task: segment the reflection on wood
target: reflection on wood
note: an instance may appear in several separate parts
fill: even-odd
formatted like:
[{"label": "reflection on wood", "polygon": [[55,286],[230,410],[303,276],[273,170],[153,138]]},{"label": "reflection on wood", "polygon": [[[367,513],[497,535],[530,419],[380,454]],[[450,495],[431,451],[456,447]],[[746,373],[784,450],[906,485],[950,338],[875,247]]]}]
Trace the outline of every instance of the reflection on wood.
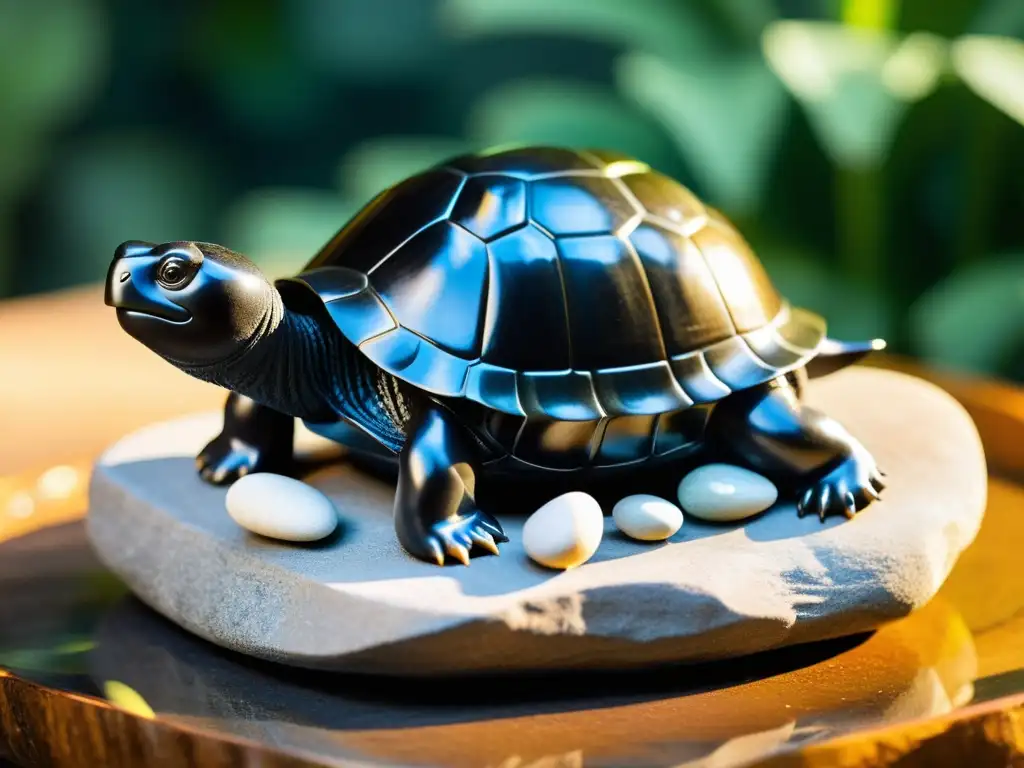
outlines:
[{"label": "reflection on wood", "polygon": [[954,715],[909,723],[848,736],[819,745],[810,745],[798,753],[781,755],[753,764],[749,768],[883,768],[897,765],[901,768],[934,768],[938,766],[969,766],[979,768],[1019,765],[1024,755],[1024,695],[963,709]]},{"label": "reflection on wood", "polygon": [[377,679],[370,690],[363,678],[284,670],[226,654],[173,627],[131,600],[111,609],[94,635],[98,644],[90,656],[90,670],[97,687],[114,678],[134,688],[160,716],[186,717],[193,726],[334,757],[355,757],[382,765],[415,763],[456,768],[482,765],[533,764],[571,754],[584,754],[588,764],[615,765],[633,762],[668,766],[713,754],[718,762],[767,754],[793,740],[825,737],[898,720],[945,713],[969,699],[976,664],[970,637],[955,611],[938,600],[909,621],[895,623],[866,639],[820,644],[729,662],[662,670],[656,674],[563,676],[435,682]]},{"label": "reflection on wood", "polygon": [[204,733],[170,721],[144,720],[100,700],[48,689],[28,683],[0,670],[0,754],[7,754],[18,763],[31,766],[58,765],[64,768],[137,768],[141,766],[259,766],[263,768],[304,768],[326,764],[318,760],[290,755],[267,745],[259,745],[223,734]]},{"label": "reflection on wood", "polygon": [[742,753],[745,760],[773,751],[789,738],[752,740],[743,747],[735,741],[753,735],[811,730],[820,736],[902,719],[943,715],[969,695],[976,666],[970,635],[950,607],[937,600],[910,620],[887,626],[864,643],[834,657],[803,668],[738,685],[623,706],[576,709],[551,714],[516,716],[428,727],[350,731],[335,736],[346,747],[390,763],[422,762],[454,768],[520,762],[527,765],[551,756],[582,752],[588,760],[601,765],[624,764],[631,761],[668,765],[719,752],[723,745],[734,744],[725,754]]},{"label": "reflection on wood", "polygon": [[1021,566],[1021,554],[1024,550],[1024,487],[996,478],[990,478],[988,489],[989,496],[985,520],[975,541],[961,556],[960,560],[939,594],[957,606],[974,635],[976,642],[991,654],[981,656],[982,672],[985,676],[1005,671],[1008,665],[1016,669],[1024,663],[1024,649],[1019,640],[1001,652],[989,640],[989,635],[998,636],[1006,623],[1015,621],[1019,624],[1024,612],[1024,570]]},{"label": "reflection on wood", "polygon": [[22,536],[37,530],[82,518],[86,511],[88,483],[91,470],[91,462],[78,462],[74,464],[50,466],[41,471],[24,473],[13,477],[0,477],[0,542]]}]

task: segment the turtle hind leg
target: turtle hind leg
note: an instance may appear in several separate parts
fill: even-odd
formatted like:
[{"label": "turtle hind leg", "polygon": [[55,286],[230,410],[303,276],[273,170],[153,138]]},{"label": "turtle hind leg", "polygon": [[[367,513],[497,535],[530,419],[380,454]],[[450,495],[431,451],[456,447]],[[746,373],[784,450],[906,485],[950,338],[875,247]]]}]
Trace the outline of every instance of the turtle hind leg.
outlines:
[{"label": "turtle hind leg", "polygon": [[228,396],[224,409],[224,419],[221,433],[207,444],[197,457],[196,462],[200,475],[205,481],[217,485],[229,484],[241,477],[256,472],[272,472],[285,473],[292,468],[293,460],[292,455],[294,428],[293,417],[259,404],[245,396],[232,392]]},{"label": "turtle hind leg", "polygon": [[840,424],[823,413],[801,403],[791,382],[783,377],[761,386],[735,393],[717,405],[708,423],[706,438],[708,447],[714,455],[747,467],[769,478],[782,490],[796,495],[798,514],[816,514],[823,520],[827,515],[839,514],[851,517],[877,499],[884,486],[881,473],[868,450]]},{"label": "turtle hind leg", "polygon": [[409,425],[409,437],[399,456],[399,476],[394,511],[396,532],[400,543],[409,553],[421,559],[443,565],[448,556],[468,566],[470,553],[474,547],[498,555],[497,543],[508,541],[498,520],[477,507],[475,496],[475,464],[478,457],[474,444],[465,431],[448,413],[432,402],[418,409]]}]

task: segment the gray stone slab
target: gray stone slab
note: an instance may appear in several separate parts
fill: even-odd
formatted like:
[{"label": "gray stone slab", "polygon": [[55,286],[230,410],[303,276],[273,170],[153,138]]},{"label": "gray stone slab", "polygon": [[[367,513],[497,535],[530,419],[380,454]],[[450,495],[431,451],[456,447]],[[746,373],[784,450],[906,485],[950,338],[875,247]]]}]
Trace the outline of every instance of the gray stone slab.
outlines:
[{"label": "gray stone slab", "polygon": [[[888,471],[886,498],[851,520],[798,518],[792,504],[781,502],[764,514],[737,526],[712,526],[690,518],[670,541],[652,545],[624,539],[607,516],[605,538],[594,558],[580,568],[558,574],[530,563],[519,542],[524,517],[502,517],[510,540],[499,557],[474,558],[471,566],[438,567],[409,558],[397,544],[391,528],[392,487],[340,462],[307,478],[336,502],[344,521],[339,534],[315,546],[265,540],[238,527],[224,511],[225,490],[203,484],[194,472],[193,454],[219,427],[219,415],[207,414],[149,427],[113,445],[96,466],[90,491],[89,536],[100,557],[144,602],[188,630],[224,647],[270,660],[301,666],[377,673],[426,675],[575,668],[617,668],[738,656],[785,645],[865,631],[917,608],[933,596],[980,525],[986,496],[986,470],[980,440],[966,412],[948,395],[928,383],[893,372],[854,368],[810,384],[809,400],[849,425]],[[306,433],[296,439],[312,452],[324,447]]]}]

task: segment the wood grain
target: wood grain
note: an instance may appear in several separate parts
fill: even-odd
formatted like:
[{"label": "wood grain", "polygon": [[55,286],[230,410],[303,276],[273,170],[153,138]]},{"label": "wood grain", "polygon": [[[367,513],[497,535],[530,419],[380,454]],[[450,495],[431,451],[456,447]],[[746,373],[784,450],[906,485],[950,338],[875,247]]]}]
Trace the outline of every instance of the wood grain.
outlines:
[{"label": "wood grain", "polygon": [[889,766],[904,768],[936,768],[940,766],[961,766],[973,768],[1001,768],[1024,765],[1024,695],[963,709],[951,716],[907,723],[892,727],[868,731],[837,739],[825,744],[809,746],[797,753],[785,754],[755,763],[756,768],[885,768]]},{"label": "wood grain", "polygon": [[72,768],[171,766],[290,768],[338,765],[312,755],[291,754],[225,734],[204,733],[168,718],[157,721],[130,714],[98,699],[53,690],[24,681],[0,670],[0,746],[15,762],[28,766]]}]

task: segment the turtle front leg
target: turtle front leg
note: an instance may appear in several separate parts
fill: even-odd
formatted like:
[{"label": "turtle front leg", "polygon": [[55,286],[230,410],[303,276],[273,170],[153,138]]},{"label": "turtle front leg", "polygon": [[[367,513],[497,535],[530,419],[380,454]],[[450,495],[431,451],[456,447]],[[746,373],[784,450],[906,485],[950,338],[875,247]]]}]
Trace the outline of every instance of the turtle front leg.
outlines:
[{"label": "turtle front leg", "polygon": [[418,409],[409,425],[408,440],[399,457],[399,477],[394,509],[395,526],[399,541],[408,552],[418,558],[444,565],[446,554],[469,566],[469,554],[474,545],[498,555],[497,542],[508,541],[498,520],[476,507],[474,465],[478,457],[473,440],[457,422],[437,404],[429,403]]},{"label": "turtle front leg", "polygon": [[195,460],[202,479],[217,485],[228,484],[247,474],[258,472],[285,472],[291,467],[294,430],[294,418],[262,405],[245,396],[231,391],[225,405],[222,432],[205,446]]},{"label": "turtle front leg", "polygon": [[883,476],[868,450],[840,424],[823,413],[801,403],[793,384],[784,377],[764,385],[736,393],[718,404],[713,412],[707,427],[708,446],[713,453],[757,471],[774,482],[783,490],[796,493],[798,514],[817,514],[822,520],[830,514],[842,514],[850,518],[878,498],[884,487]]}]

